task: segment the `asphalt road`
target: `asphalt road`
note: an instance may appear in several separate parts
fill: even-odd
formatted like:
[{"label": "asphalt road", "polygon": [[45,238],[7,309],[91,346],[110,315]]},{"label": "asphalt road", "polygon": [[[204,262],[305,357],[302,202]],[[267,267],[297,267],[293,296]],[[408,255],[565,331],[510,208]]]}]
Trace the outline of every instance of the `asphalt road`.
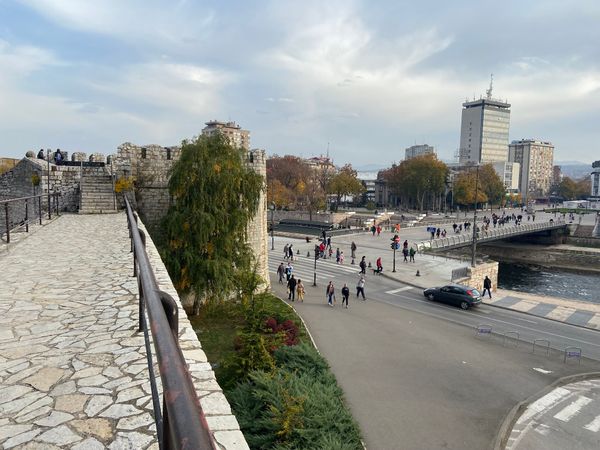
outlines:
[{"label": "asphalt road", "polygon": [[[419,290],[382,277],[367,275],[367,301],[356,300],[354,287],[358,278],[358,269],[347,265],[340,267],[330,261],[319,261],[318,287],[312,288],[312,259],[301,258],[294,263],[296,276],[302,278],[306,286],[306,302],[294,305],[307,324],[321,352],[327,359],[346,394],[348,402],[360,425],[368,449],[489,449],[504,418],[515,404],[535,394],[562,376],[600,370],[598,361],[583,358],[580,366],[575,360],[564,365],[562,352],[552,349],[549,356],[540,348],[533,355],[531,345],[522,341],[547,338],[554,349],[562,350],[567,346],[581,346],[584,356],[600,359],[600,336],[597,332],[484,305],[466,312],[453,307],[427,301]],[[337,305],[332,309],[325,304],[325,286],[330,279],[337,287]],[[352,293],[349,309],[342,309],[340,289],[344,282],[350,286]],[[500,333],[518,330],[521,339],[517,346],[513,340],[504,347]],[[494,334],[476,338],[475,327],[483,323],[491,324]],[[275,292],[285,297],[285,289],[273,276],[271,281]],[[279,260],[279,248],[269,267],[273,275]]]}]

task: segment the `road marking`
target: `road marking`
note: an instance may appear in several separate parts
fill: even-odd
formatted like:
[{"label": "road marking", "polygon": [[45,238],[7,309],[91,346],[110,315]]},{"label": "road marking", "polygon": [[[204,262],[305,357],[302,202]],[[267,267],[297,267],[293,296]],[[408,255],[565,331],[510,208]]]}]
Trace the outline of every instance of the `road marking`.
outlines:
[{"label": "road marking", "polygon": [[568,421],[579,413],[583,407],[592,401],[592,399],[582,396],[579,397],[579,398],[563,409],[553,417],[564,422],[568,422]]},{"label": "road marking", "polygon": [[593,432],[597,432],[600,431],[600,415],[598,416],[596,416],[596,417],[593,421],[583,427],[586,429]]},{"label": "road marking", "polygon": [[413,289],[413,287],[411,286],[407,286],[393,290],[387,291],[384,293],[389,294],[395,294],[399,292],[405,291]]},{"label": "road marking", "polygon": [[537,371],[544,374],[549,374],[554,372],[552,371],[546,370],[541,368],[533,368],[533,370]]},{"label": "road marking", "polygon": [[534,324],[538,324],[536,323],[538,322],[530,320],[526,319],[518,318],[514,318],[517,320],[518,320]]},{"label": "road marking", "polygon": [[518,424],[522,424],[526,422],[533,417],[539,413],[544,411],[552,407],[560,401],[565,397],[571,394],[569,390],[562,388],[558,388],[542,397],[531,404],[516,422]]}]

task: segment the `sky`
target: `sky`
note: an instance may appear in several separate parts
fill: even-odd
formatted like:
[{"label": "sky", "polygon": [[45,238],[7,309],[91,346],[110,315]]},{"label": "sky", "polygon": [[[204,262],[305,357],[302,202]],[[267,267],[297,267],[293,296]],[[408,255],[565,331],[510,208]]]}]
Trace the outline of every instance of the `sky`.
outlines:
[{"label": "sky", "polygon": [[251,147],[264,148],[268,154],[312,156],[329,153],[337,165],[349,163],[356,167],[385,166],[403,159],[406,146],[425,143],[435,147],[441,160],[452,161],[459,143],[462,102],[485,95],[493,72],[493,97],[511,102],[510,139],[535,138],[555,144],[555,161],[580,161],[586,163],[599,159],[600,75],[600,3],[596,0],[465,1],[432,0],[421,2],[394,0],[267,1],[51,0],[0,1],[0,156],[23,157],[26,151],[47,148],[112,154],[121,143],[176,145],[199,134],[207,120],[234,121],[251,131]]}]

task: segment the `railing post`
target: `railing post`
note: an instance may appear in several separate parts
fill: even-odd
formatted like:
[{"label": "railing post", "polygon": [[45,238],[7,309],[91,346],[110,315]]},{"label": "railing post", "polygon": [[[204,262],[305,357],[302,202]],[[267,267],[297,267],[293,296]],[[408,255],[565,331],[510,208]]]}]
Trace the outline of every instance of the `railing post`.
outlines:
[{"label": "railing post", "polygon": [[7,243],[10,243],[10,235],[9,216],[9,210],[8,203],[5,203],[5,213],[6,227]]},{"label": "railing post", "polygon": [[38,204],[39,220],[39,224],[42,225],[42,217],[41,200],[42,195],[39,195],[38,200]]},{"label": "railing post", "polygon": [[28,234],[29,230],[29,199],[26,199],[25,202],[25,225],[26,231]]}]

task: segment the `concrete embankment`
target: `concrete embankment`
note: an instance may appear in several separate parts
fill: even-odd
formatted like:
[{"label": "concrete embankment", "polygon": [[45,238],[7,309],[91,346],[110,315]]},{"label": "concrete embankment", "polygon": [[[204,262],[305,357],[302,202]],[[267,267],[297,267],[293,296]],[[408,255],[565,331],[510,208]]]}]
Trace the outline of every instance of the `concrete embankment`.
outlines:
[{"label": "concrete embankment", "polygon": [[530,264],[542,266],[572,270],[600,273],[600,248],[591,248],[566,245],[544,246],[525,244],[519,244],[503,242],[502,243],[481,245],[479,248],[480,252],[489,255],[491,259],[507,262]]}]

